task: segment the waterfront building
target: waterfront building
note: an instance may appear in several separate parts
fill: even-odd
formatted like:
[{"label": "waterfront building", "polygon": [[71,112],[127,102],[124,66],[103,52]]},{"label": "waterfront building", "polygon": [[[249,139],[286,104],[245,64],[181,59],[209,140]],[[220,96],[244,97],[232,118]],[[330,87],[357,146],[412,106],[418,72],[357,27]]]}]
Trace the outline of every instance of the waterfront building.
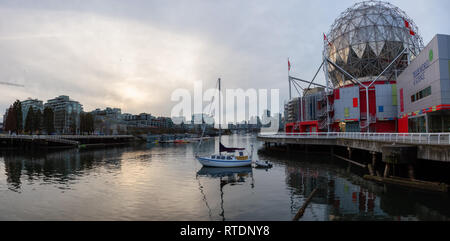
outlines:
[{"label": "waterfront building", "polygon": [[109,119],[120,120],[122,119],[121,109],[119,108],[112,108],[108,107],[103,110],[102,110],[98,108],[90,113],[94,115],[95,116],[103,116],[109,118]]},{"label": "waterfront building", "polygon": [[324,41],[324,54],[331,63],[326,65],[326,76],[334,88],[333,94],[331,95],[333,106],[329,114],[333,116],[330,128],[336,131],[375,132],[397,132],[397,76],[405,70],[409,63],[423,48],[423,41],[414,22],[403,11],[389,3],[376,1],[366,1],[357,4],[343,12],[335,21],[326,37],[327,41]]},{"label": "waterfront building", "polygon": [[152,121],[156,118],[150,114],[145,113],[141,113],[138,115],[134,115],[126,114],[122,115],[122,117],[125,122],[127,126],[138,127],[145,128],[152,127]]},{"label": "waterfront building", "polygon": [[286,132],[319,132],[323,131],[342,132],[371,132],[392,133],[398,131],[399,107],[397,82],[398,78],[411,62],[423,50],[423,41],[414,22],[403,11],[389,3],[378,1],[365,1],[356,4],[346,10],[336,19],[328,33],[324,35],[324,71],[328,89],[318,88],[304,91],[302,98],[292,100],[286,105],[288,117],[286,127]]},{"label": "waterfront building", "polygon": [[95,133],[100,133],[113,135],[120,134],[125,134],[127,130],[127,126],[124,122],[122,113],[120,108],[112,108],[108,107],[103,110],[97,109],[91,112],[91,113],[94,118],[94,127]]},{"label": "waterfront building", "polygon": [[61,96],[48,100],[44,107],[48,107],[52,109],[54,113],[54,121],[55,131],[60,134],[68,134],[79,133],[80,121],[80,114],[83,110],[82,105],[78,101],[70,100],[69,96],[61,95]]},{"label": "waterfront building", "polygon": [[121,119],[124,121],[129,121],[133,119],[134,115],[127,113],[125,113],[121,115]]},{"label": "waterfront building", "polygon": [[399,132],[409,132],[418,133],[422,132],[433,133],[437,133],[450,132],[450,35],[445,35],[437,34],[431,41],[415,59],[409,65],[398,78],[397,82],[399,95],[397,95],[399,104],[398,111],[400,117],[399,124]]},{"label": "waterfront building", "polygon": [[23,129],[25,125],[25,121],[29,111],[30,107],[32,107],[34,111],[40,110],[42,114],[44,109],[43,101],[37,99],[33,99],[29,98],[27,100],[23,101],[21,101],[22,111],[22,117]]},{"label": "waterfront building", "polygon": [[8,116],[9,108],[7,108],[4,115],[3,116],[3,123],[4,125],[6,121]]},{"label": "waterfront building", "polygon": [[286,118],[285,131],[288,132],[300,132],[299,126],[300,120],[300,107],[301,99],[302,98],[298,97],[291,100],[286,104],[285,105],[285,120]]},{"label": "waterfront building", "polygon": [[326,119],[327,111],[326,94],[324,88],[319,87],[306,90],[303,93],[303,97],[296,98],[289,102],[287,106],[288,110],[286,111],[288,115],[288,120],[289,122],[286,126],[286,130],[289,132],[319,132],[327,129],[327,117]]},{"label": "waterfront building", "polygon": [[138,115],[126,114],[121,114],[120,117],[122,122],[120,122],[126,125],[126,126],[142,128],[154,128],[167,129],[172,128],[175,126],[171,118],[167,117],[156,117],[150,114],[146,113],[142,113]]},{"label": "waterfront building", "polygon": [[174,127],[174,123],[173,123],[171,118],[167,117],[157,117],[152,119],[152,123],[151,126],[156,128],[160,128],[167,129],[172,128]]},{"label": "waterfront building", "polygon": [[286,114],[288,122],[291,123],[300,121],[300,101],[301,101],[299,97],[298,97],[289,101],[285,107],[286,109]]}]

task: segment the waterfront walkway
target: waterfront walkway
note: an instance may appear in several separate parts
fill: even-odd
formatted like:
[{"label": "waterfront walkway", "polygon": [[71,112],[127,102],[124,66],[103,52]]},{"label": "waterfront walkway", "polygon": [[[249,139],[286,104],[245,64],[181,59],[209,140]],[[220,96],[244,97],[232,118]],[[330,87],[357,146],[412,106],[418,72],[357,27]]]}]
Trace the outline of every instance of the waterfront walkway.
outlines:
[{"label": "waterfront walkway", "polygon": [[0,144],[6,142],[2,145],[6,147],[10,146],[13,147],[17,145],[17,143],[29,143],[36,144],[40,146],[66,146],[68,147],[73,146],[77,146],[80,144],[87,144],[108,143],[127,142],[135,138],[131,135],[16,135],[0,134]]},{"label": "waterfront walkway", "polygon": [[313,139],[334,139],[332,140],[341,139],[363,140],[374,141],[378,141],[394,143],[409,144],[416,144],[439,145],[450,146],[450,133],[352,133],[348,132],[334,133],[282,133],[274,135],[270,135],[260,134],[259,137],[264,138],[270,138]]},{"label": "waterfront walkway", "polygon": [[62,138],[58,136],[44,135],[0,135],[0,140],[8,140],[27,141],[31,141],[40,140],[57,143],[71,145],[77,145],[80,143],[77,141],[75,141]]},{"label": "waterfront walkway", "polygon": [[281,144],[308,145],[340,146],[364,150],[374,152],[381,153],[384,146],[391,145],[400,145],[417,146],[417,157],[421,159],[450,162],[450,133],[292,133],[280,133],[278,134],[259,134],[258,139],[267,143]]}]

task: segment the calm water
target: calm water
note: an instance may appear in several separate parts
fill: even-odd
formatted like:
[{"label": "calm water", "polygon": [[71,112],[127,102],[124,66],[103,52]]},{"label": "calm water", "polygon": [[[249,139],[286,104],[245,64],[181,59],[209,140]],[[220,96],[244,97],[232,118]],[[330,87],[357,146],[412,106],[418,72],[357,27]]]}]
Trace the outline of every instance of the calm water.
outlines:
[{"label": "calm water", "polygon": [[[298,154],[288,157],[258,157],[275,163],[271,170],[246,168],[232,169],[205,169],[192,157],[197,144],[179,145],[149,145],[93,150],[72,150],[36,155],[7,152],[0,152],[0,220],[197,220],[201,221],[214,220],[291,220],[313,189],[320,188],[301,221],[354,220],[450,220],[449,195],[421,192],[374,184],[363,180],[359,174],[361,170],[324,155]],[[224,143],[230,146],[262,146],[253,136],[235,136],[224,137]],[[202,145],[201,152],[208,154],[218,145],[214,139]]]}]

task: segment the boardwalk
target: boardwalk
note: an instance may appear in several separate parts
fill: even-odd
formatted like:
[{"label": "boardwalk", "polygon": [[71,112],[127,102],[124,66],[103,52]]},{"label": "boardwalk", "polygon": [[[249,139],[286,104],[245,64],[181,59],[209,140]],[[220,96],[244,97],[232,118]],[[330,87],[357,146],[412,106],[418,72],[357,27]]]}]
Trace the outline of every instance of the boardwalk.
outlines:
[{"label": "boardwalk", "polygon": [[258,139],[267,143],[303,145],[308,145],[341,146],[375,152],[381,153],[383,146],[398,144],[416,146],[418,151],[417,158],[428,160],[450,162],[450,133],[297,133],[293,134],[281,133],[274,135],[266,135],[262,134],[258,135]]},{"label": "boardwalk", "polygon": [[29,144],[31,143],[40,146],[64,146],[68,147],[77,146],[80,144],[86,144],[109,143],[115,143],[128,142],[135,138],[131,135],[108,135],[103,136],[91,135],[0,135],[0,146],[7,147],[14,147],[18,145],[26,143]]},{"label": "boardwalk", "polygon": [[299,133],[291,134],[281,133],[274,135],[268,135],[260,134],[259,136],[260,138],[291,139],[328,139],[332,140],[343,139],[357,140],[378,141],[388,143],[406,144],[429,145],[435,145],[450,146],[450,133]]},{"label": "boardwalk", "polygon": [[56,136],[42,135],[0,135],[0,140],[8,140],[27,141],[36,141],[40,140],[44,141],[70,145],[77,145],[80,143],[77,141],[75,141],[61,138]]}]

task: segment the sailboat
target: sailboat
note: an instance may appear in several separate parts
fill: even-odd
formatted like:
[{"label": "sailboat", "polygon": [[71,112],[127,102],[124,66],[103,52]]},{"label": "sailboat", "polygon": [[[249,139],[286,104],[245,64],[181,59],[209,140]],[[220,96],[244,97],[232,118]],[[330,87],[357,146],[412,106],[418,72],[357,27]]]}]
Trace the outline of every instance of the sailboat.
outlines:
[{"label": "sailboat", "polygon": [[[252,155],[250,155],[246,152],[245,148],[229,148],[224,146],[221,141],[221,99],[219,96],[219,153],[208,156],[200,157],[196,155],[196,159],[205,167],[218,167],[223,168],[242,167],[251,166],[252,162]],[[219,95],[220,97],[221,85],[221,80],[219,77],[218,82]],[[205,132],[205,127],[204,125],[202,136],[202,139]],[[200,141],[199,146],[202,145]],[[253,150],[250,152],[253,153]]]}]

